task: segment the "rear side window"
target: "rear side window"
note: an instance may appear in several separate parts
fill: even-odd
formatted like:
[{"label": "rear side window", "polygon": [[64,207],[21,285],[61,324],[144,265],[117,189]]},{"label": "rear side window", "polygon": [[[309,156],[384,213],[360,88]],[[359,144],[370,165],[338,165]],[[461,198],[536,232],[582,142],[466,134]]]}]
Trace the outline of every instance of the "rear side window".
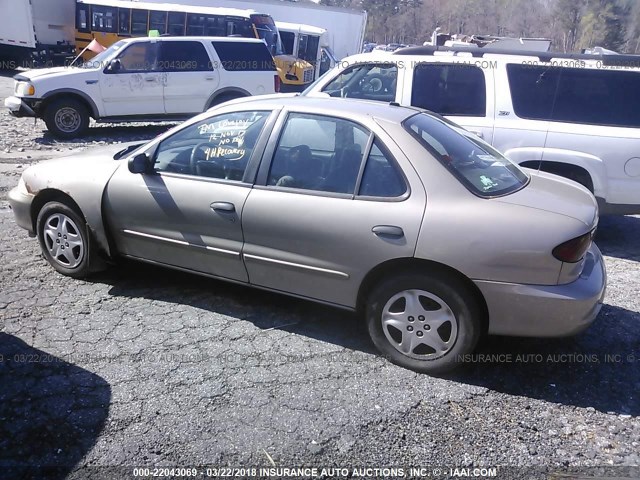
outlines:
[{"label": "rear side window", "polygon": [[459,180],[473,193],[482,197],[492,197],[505,195],[518,190],[527,184],[528,178],[524,172],[494,149],[461,128],[429,115],[422,113],[409,118],[402,123],[405,128]]},{"label": "rear side window", "polygon": [[483,70],[475,66],[460,64],[418,64],[414,70],[411,105],[427,109],[442,115],[463,116],[473,116],[482,117],[486,116],[486,85]]},{"label": "rear side window", "polygon": [[322,91],[327,93],[331,96],[340,97],[356,98],[389,102],[395,100],[397,83],[397,68],[396,64],[365,64],[355,65],[346,69],[342,72],[332,81],[324,87]]},{"label": "rear side window", "polygon": [[404,194],[407,189],[404,181],[390,155],[377,138],[373,144],[367,159],[361,182],[359,193],[360,196],[380,197],[398,197]]},{"label": "rear side window", "polygon": [[596,70],[580,68],[562,68],[560,75],[559,86],[552,117],[552,121],[626,127],[640,127],[640,98],[637,93],[640,89],[640,73],[628,71]]},{"label": "rear side window", "polygon": [[211,70],[211,62],[203,44],[197,41],[162,41],[160,44],[160,58],[158,67],[163,71],[170,72],[203,71]]},{"label": "rear side window", "polygon": [[560,68],[512,64],[508,64],[507,69],[508,79],[512,97],[512,101],[515,114],[521,118],[537,120],[550,120],[560,75]]},{"label": "rear side window", "polygon": [[228,71],[275,71],[275,63],[266,46],[262,43],[251,43],[215,41],[212,43],[217,52],[220,59],[222,68]]}]

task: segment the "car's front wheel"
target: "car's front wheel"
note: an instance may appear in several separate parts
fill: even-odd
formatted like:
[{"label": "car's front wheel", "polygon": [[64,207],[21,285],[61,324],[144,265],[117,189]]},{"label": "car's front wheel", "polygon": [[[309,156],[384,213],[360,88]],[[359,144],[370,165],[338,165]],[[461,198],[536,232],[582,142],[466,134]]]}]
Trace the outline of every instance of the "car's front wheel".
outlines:
[{"label": "car's front wheel", "polygon": [[474,351],[480,336],[482,311],[472,291],[465,283],[450,275],[433,275],[416,273],[392,277],[379,284],[369,295],[366,312],[367,327],[372,341],[382,354],[396,364],[422,373],[439,374],[455,368],[467,354]]},{"label": "car's front wheel", "polygon": [[79,101],[72,98],[62,98],[64,99],[55,100],[45,107],[44,118],[48,130],[57,137],[65,139],[75,138],[81,136],[89,126],[89,114],[86,107]]},{"label": "car's front wheel", "polygon": [[89,272],[89,264],[90,244],[84,219],[65,204],[58,202],[49,202],[43,206],[38,215],[36,226],[38,239],[45,259],[59,272],[65,275],[77,278],[85,277]]}]

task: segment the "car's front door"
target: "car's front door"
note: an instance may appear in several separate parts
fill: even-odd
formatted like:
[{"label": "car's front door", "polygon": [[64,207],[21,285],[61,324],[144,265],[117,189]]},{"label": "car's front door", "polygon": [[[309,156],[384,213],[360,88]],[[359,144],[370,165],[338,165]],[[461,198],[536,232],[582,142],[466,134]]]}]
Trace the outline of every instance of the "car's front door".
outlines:
[{"label": "car's front door", "polygon": [[158,50],[158,42],[149,40],[132,43],[123,49],[116,59],[103,69],[99,79],[100,88],[105,112],[104,116],[113,117],[143,115],[161,115],[165,114],[164,103],[164,73],[158,70],[157,66]]},{"label": "car's front door", "polygon": [[154,171],[146,174],[134,174],[123,164],[109,181],[104,199],[104,206],[108,223],[119,254],[240,281],[247,281],[247,274],[241,258],[243,236],[240,219],[252,182],[249,166],[256,162],[261,150],[256,145],[271,115],[270,111],[251,111],[217,115],[189,125],[163,140],[153,149]]},{"label": "car's front door", "polygon": [[256,186],[252,189],[243,211],[243,230],[245,241],[243,257],[252,284],[350,307],[354,307],[358,289],[365,274],[374,267],[389,259],[412,257],[425,207],[425,192],[415,173],[402,153],[390,139],[377,136],[368,129],[349,120],[315,114],[289,113],[279,136],[278,142],[265,155],[260,170]]}]

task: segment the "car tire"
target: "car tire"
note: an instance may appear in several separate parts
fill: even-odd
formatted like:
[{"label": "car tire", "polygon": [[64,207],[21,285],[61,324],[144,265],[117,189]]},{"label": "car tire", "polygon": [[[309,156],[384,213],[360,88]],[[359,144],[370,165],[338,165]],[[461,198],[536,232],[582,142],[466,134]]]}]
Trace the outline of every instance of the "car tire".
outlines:
[{"label": "car tire", "polygon": [[446,274],[433,275],[421,273],[415,273],[392,277],[382,282],[370,292],[366,307],[366,321],[369,334],[374,344],[381,353],[393,363],[421,373],[441,374],[456,368],[463,360],[464,356],[473,352],[480,338],[483,311],[473,291],[461,280]]},{"label": "car tire", "polygon": [[64,275],[76,278],[86,277],[90,270],[91,245],[85,220],[74,210],[65,204],[58,202],[50,202],[45,204],[38,214],[36,225],[37,235],[43,255],[53,268]]},{"label": "car tire", "polygon": [[85,132],[89,124],[89,113],[85,105],[71,97],[52,101],[45,109],[44,116],[44,120],[48,130],[55,136],[59,138],[68,139],[79,137]]},{"label": "car tire", "polygon": [[238,93],[224,93],[214,98],[209,105],[206,110],[214,106],[216,106],[228,101],[243,97],[244,96]]}]

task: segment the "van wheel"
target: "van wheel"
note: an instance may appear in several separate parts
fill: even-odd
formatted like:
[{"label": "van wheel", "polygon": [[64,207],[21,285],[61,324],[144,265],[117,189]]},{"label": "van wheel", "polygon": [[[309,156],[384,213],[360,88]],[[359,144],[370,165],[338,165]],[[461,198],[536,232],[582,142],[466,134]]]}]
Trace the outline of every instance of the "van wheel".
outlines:
[{"label": "van wheel", "polygon": [[50,202],[45,204],[38,214],[36,225],[37,234],[43,255],[55,270],[65,275],[75,278],[83,278],[89,273],[90,243],[85,221],[80,215],[63,203],[57,202]]},{"label": "van wheel", "polygon": [[80,101],[70,98],[55,100],[46,107],[44,114],[44,120],[48,130],[55,136],[64,139],[69,139],[79,137],[88,128],[89,122],[89,114],[86,107]]},{"label": "van wheel", "polygon": [[451,370],[460,364],[462,356],[473,352],[479,340],[481,329],[481,310],[473,293],[463,282],[450,276],[422,274],[408,274],[388,279],[377,286],[368,297],[366,312],[366,320],[369,334],[374,344],[383,355],[395,364],[421,373],[440,374]]}]

